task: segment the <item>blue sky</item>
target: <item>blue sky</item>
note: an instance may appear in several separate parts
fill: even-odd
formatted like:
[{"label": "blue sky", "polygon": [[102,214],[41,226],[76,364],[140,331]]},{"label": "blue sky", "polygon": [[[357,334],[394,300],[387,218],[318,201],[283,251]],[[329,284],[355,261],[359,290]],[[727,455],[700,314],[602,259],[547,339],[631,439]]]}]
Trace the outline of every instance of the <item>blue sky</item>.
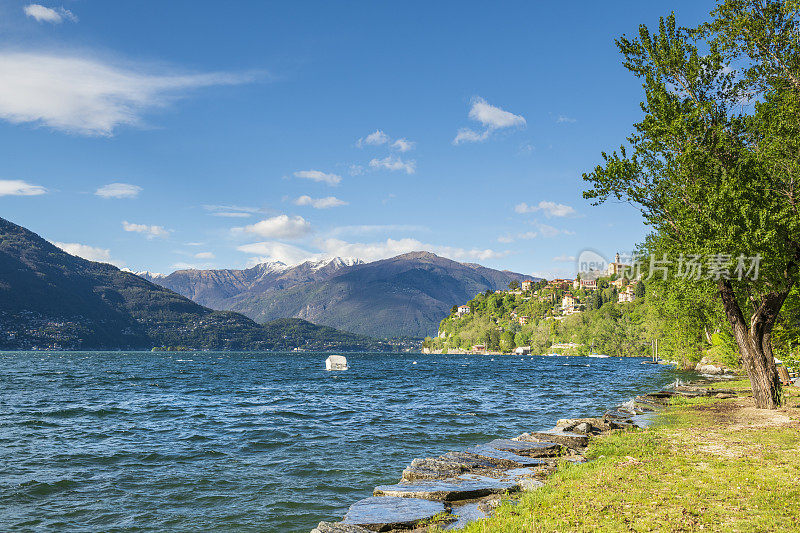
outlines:
[{"label": "blue sky", "polygon": [[637,210],[623,203],[591,208],[582,198],[582,175],[600,161],[600,152],[618,147],[640,115],[641,86],[622,67],[613,39],[674,10],[680,24],[691,25],[705,18],[713,2],[344,2],[133,2],[69,1],[54,3],[0,1],[0,214],[79,255],[133,269],[167,272],[180,268],[239,268],[264,260],[292,261],[338,255],[373,260],[423,248],[457,260],[551,277],[574,273],[572,258],[587,247],[609,255],[630,249],[647,233]]}]

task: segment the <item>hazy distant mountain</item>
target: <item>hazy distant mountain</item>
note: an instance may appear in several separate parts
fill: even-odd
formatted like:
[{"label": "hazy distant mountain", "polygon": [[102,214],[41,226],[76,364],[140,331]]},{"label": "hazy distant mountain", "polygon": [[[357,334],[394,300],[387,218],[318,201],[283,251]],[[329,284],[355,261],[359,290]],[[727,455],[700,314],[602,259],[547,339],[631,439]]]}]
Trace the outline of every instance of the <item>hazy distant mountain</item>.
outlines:
[{"label": "hazy distant mountain", "polygon": [[236,297],[246,293],[257,294],[289,288],[301,284],[327,279],[343,269],[361,263],[359,260],[336,258],[317,261],[308,261],[291,267],[279,261],[263,263],[244,270],[225,269],[215,270],[180,270],[167,275],[144,272],[137,274],[151,281],[185,296],[202,305],[221,310],[229,309],[234,305]]},{"label": "hazy distant mountain", "polygon": [[347,331],[380,337],[420,337],[435,334],[439,323],[453,305],[462,303],[487,290],[505,289],[512,280],[534,279],[518,273],[490,269],[480,265],[453,261],[428,252],[413,252],[389,259],[368,263],[353,264],[336,259],[324,264],[305,263],[294,267],[269,263],[246,270],[179,271],[162,278],[152,278],[155,282],[212,307],[237,311],[259,322],[264,322],[282,317],[296,317]]},{"label": "hazy distant mountain", "polygon": [[215,349],[282,349],[296,347],[345,349],[381,347],[374,340],[297,320],[284,320],[261,325],[238,313],[211,310],[171,291],[108,264],[93,262],[71,255],[26,229],[0,218],[0,349],[17,349],[57,347],[87,349],[144,348],[165,345]]}]

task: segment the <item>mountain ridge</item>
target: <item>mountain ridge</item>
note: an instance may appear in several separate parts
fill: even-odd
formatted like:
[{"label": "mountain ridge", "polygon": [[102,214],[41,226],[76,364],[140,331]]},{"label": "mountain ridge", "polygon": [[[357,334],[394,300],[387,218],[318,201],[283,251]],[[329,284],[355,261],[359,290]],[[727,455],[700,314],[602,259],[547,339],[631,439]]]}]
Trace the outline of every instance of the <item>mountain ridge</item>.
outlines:
[{"label": "mountain ridge", "polygon": [[259,322],[285,317],[294,317],[356,333],[379,337],[422,337],[435,333],[441,319],[449,313],[451,307],[487,290],[505,289],[511,280],[540,279],[506,270],[496,270],[473,263],[462,263],[425,251],[413,251],[393,257],[367,263],[341,264],[332,259],[329,267],[312,270],[306,262],[256,281],[253,274],[260,265],[242,270],[235,269],[179,271],[153,281],[213,308],[239,312]]}]

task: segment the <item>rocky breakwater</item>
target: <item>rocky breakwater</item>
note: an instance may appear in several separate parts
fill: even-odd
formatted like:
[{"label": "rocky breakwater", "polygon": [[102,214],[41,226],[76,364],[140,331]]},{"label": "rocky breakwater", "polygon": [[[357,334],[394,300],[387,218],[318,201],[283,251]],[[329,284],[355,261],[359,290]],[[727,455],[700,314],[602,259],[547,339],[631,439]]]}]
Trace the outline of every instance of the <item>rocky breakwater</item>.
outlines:
[{"label": "rocky breakwater", "polygon": [[457,529],[469,522],[489,516],[504,497],[514,497],[515,493],[543,486],[545,479],[564,462],[581,463],[586,461],[584,454],[591,438],[611,432],[633,430],[648,425],[650,414],[666,406],[673,396],[706,396],[729,397],[735,395],[734,391],[707,388],[699,385],[677,385],[669,389],[639,396],[599,417],[559,420],[554,428],[542,431],[531,431],[510,439],[498,439],[460,451],[449,452],[441,456],[415,459],[403,472],[398,484],[376,486],[372,496],[352,504],[341,522],[322,522],[310,533],[424,532],[433,524],[444,529]]}]

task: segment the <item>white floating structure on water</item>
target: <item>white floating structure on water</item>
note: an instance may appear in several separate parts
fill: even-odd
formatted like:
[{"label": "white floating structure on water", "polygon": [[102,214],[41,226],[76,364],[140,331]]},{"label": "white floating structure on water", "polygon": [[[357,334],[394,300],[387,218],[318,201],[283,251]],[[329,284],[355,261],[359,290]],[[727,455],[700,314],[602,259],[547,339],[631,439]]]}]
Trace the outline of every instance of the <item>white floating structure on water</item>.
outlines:
[{"label": "white floating structure on water", "polygon": [[348,370],[349,368],[347,360],[344,356],[338,355],[332,355],[327,358],[325,362],[327,371],[340,370]]}]

